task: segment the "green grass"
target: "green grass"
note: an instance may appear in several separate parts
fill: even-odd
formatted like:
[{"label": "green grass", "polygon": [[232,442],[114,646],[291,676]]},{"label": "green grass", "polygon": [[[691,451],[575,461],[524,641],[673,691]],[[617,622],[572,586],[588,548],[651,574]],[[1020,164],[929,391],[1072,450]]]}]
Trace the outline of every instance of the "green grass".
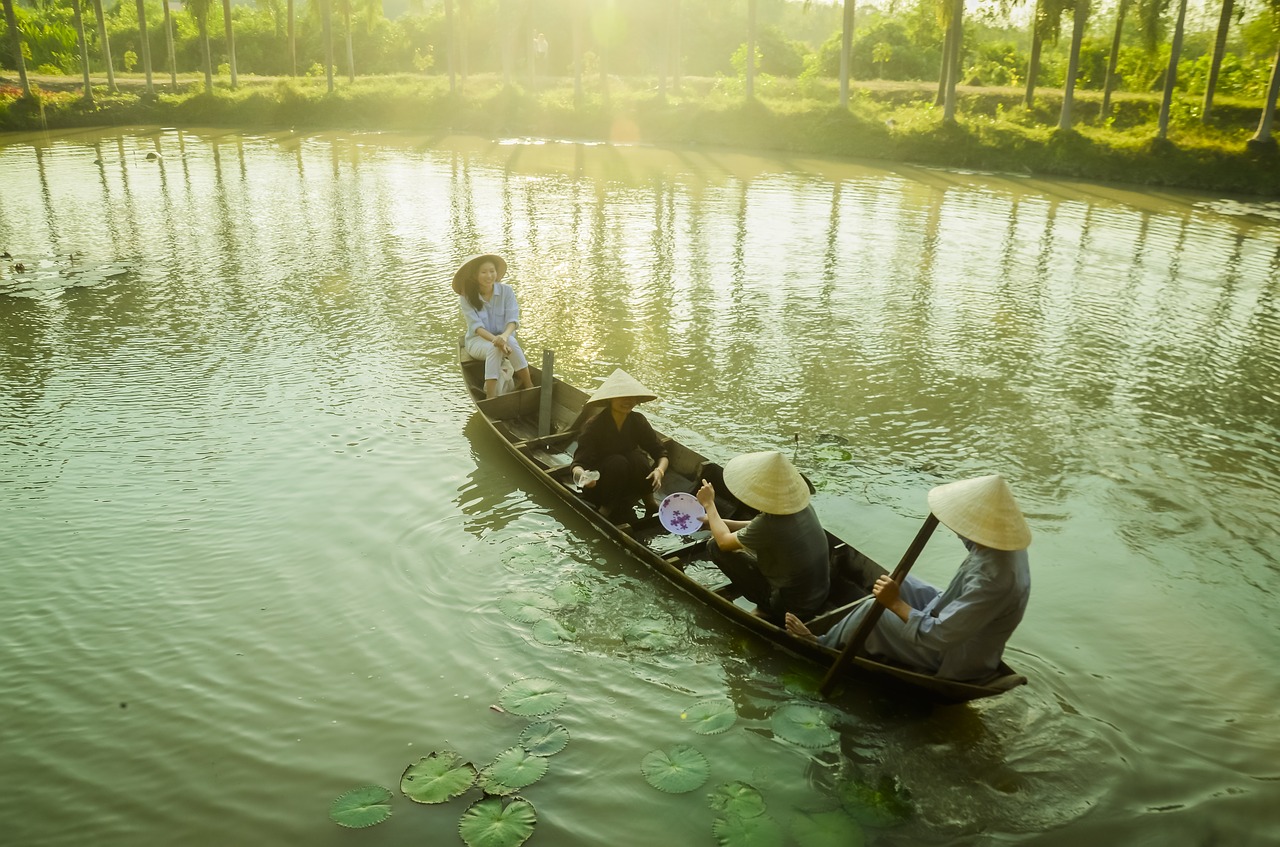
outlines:
[{"label": "green grass", "polygon": [[68,80],[64,90],[42,91],[33,98],[17,98],[15,89],[0,90],[0,129],[21,130],[136,124],[231,127],[249,130],[371,129],[612,140],[671,145],[698,144],[815,155],[828,155],[1263,195],[1280,194],[1280,155],[1248,146],[1261,104],[1223,98],[1207,124],[1199,121],[1199,98],[1176,101],[1167,143],[1155,143],[1158,101],[1154,96],[1116,94],[1110,119],[1101,123],[1098,92],[1082,92],[1075,101],[1073,131],[1056,130],[1061,101],[1057,91],[1040,91],[1032,108],[1023,107],[1021,89],[962,88],[956,124],[944,125],[931,84],[857,82],[847,108],[840,108],[835,80],[757,79],[755,99],[747,101],[740,78],[685,79],[680,90],[660,97],[655,79],[611,79],[606,97],[597,76],[585,81],[579,97],[568,79],[532,90],[522,84],[506,87],[496,75],[471,77],[453,94],[444,76],[401,75],[338,80],[331,94],[323,78],[273,79],[245,77],[234,91],[222,79],[206,94],[201,77],[185,77],[178,92],[169,92],[166,77],[153,98],[141,97],[137,78],[124,81],[122,94],[110,95],[96,89],[92,106]]}]

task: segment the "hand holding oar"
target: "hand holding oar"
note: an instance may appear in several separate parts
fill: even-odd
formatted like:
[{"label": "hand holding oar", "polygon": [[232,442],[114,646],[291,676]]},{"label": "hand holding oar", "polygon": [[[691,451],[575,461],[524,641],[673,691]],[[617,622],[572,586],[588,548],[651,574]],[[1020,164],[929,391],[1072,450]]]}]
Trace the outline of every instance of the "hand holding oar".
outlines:
[{"label": "hand holding oar", "polygon": [[[851,638],[829,670],[820,687],[820,693],[826,697],[834,686],[836,680],[861,649],[887,607],[881,603],[881,597],[877,596],[872,607],[868,611]],[[899,587],[938,525],[938,519],[931,513],[925,520],[912,543],[889,578]],[[883,598],[885,605],[898,598],[897,590],[889,592],[892,596]]]}]

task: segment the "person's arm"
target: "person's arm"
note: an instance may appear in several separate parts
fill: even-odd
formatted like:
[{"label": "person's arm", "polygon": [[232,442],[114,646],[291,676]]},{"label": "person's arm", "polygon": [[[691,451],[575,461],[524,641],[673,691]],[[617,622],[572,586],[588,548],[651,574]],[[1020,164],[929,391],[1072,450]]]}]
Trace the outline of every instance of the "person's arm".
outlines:
[{"label": "person's arm", "polygon": [[635,419],[635,424],[638,444],[656,461],[654,467],[646,477],[651,482],[653,491],[659,491],[669,465],[669,460],[667,448],[644,416],[637,412],[633,411],[630,416]]},{"label": "person's arm", "polygon": [[505,350],[509,337],[515,333],[519,325],[519,308],[517,299],[511,287],[499,283],[495,285],[502,285],[501,298],[501,315],[503,319],[504,331],[500,336],[501,340],[501,345]]},{"label": "person's arm", "polygon": [[[940,650],[959,644],[981,633],[1010,601],[1011,584],[972,575],[960,595],[954,600],[935,610],[936,616],[908,607],[907,616],[898,615],[906,624],[906,632],[915,642]],[[897,602],[906,605],[899,597]]]},{"label": "person's arm", "polygon": [[707,513],[704,519],[705,523],[717,545],[722,551],[731,552],[744,549],[737,536],[737,530],[746,526],[746,522],[734,521],[735,527],[729,527],[730,522],[721,517],[715,502],[715,491],[713,486],[704,479],[696,495],[698,500],[703,506]]}]

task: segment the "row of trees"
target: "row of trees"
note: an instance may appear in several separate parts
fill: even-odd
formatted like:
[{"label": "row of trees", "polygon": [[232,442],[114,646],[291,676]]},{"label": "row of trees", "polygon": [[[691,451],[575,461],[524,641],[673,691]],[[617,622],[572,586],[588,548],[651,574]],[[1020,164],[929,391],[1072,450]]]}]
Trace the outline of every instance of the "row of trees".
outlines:
[{"label": "row of trees", "polygon": [[[446,72],[454,88],[473,70],[500,71],[509,84],[515,76],[570,72],[580,99],[584,74],[598,74],[606,98],[610,74],[657,76],[659,91],[681,86],[682,75],[738,74],[752,98],[760,75],[839,78],[841,104],[847,106],[850,80],[859,78],[938,79],[937,101],[946,121],[954,121],[960,83],[1024,84],[1026,105],[1033,105],[1038,85],[1062,86],[1061,129],[1072,127],[1076,86],[1102,89],[1102,120],[1109,116],[1115,89],[1162,91],[1158,136],[1166,137],[1174,91],[1203,86],[1202,120],[1210,119],[1217,90],[1266,98],[1256,140],[1268,139],[1280,74],[1280,0],[1269,0],[1246,22],[1235,0],[1222,0],[1217,30],[1186,37],[1187,0],[1117,0],[1109,10],[1095,10],[1093,0],[1034,0],[1029,29],[990,19],[966,20],[964,0],[892,0],[889,9],[857,10],[853,0],[833,6],[772,0],[415,0],[406,13],[389,21],[379,0],[290,0],[258,0],[253,8],[222,0],[219,21],[212,0],[189,0],[175,13],[167,0],[121,0],[106,10],[101,0],[38,0],[31,9],[3,0],[9,42],[7,61],[17,69],[27,90],[25,63],[33,60],[42,71],[82,72],[88,98],[90,63],[104,70],[114,91],[115,55],[143,70],[148,94],[154,93],[153,70],[166,68],[176,89],[178,68],[201,69],[211,89],[216,68],[236,86],[241,65],[259,74],[299,74],[324,73],[331,91],[339,62],[353,80],[358,64],[363,73]],[[1087,37],[1091,24],[1109,37]],[[1069,40],[1059,47],[1059,37],[1069,25]],[[343,44],[336,57],[335,31]]]}]

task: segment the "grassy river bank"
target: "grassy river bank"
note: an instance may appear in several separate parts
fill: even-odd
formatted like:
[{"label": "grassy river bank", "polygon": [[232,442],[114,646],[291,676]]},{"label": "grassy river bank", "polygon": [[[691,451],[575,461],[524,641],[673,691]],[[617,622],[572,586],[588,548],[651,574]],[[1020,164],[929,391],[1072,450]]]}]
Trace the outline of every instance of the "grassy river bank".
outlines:
[{"label": "grassy river bank", "polygon": [[181,77],[175,92],[166,77],[156,77],[156,95],[147,97],[140,76],[118,78],[120,92],[108,94],[104,80],[95,80],[93,104],[82,98],[79,79],[47,76],[34,80],[39,92],[34,98],[21,98],[15,77],[0,77],[0,130],[23,131],[88,126],[152,125],[252,129],[335,129],[386,130],[603,140],[625,143],[725,146],[811,155],[826,155],[1264,196],[1280,194],[1280,157],[1274,148],[1249,145],[1262,105],[1219,98],[1210,123],[1200,122],[1197,99],[1175,100],[1167,141],[1156,140],[1157,95],[1114,94],[1110,119],[1099,122],[1100,92],[1077,93],[1072,131],[1056,129],[1062,99],[1057,91],[1041,90],[1032,109],[1022,106],[1022,89],[961,87],[957,122],[947,125],[933,103],[936,86],[931,83],[856,82],[851,89],[849,108],[841,108],[834,80],[758,79],[755,99],[745,99],[740,79],[683,79],[679,92],[660,93],[656,80],[611,80],[607,97],[594,77],[577,99],[571,79],[551,79],[536,87],[504,86],[500,76],[472,76],[452,94],[446,77],[370,77],[340,82],[330,95],[323,78],[242,78],[234,91],[222,80],[207,94],[200,77]]}]

